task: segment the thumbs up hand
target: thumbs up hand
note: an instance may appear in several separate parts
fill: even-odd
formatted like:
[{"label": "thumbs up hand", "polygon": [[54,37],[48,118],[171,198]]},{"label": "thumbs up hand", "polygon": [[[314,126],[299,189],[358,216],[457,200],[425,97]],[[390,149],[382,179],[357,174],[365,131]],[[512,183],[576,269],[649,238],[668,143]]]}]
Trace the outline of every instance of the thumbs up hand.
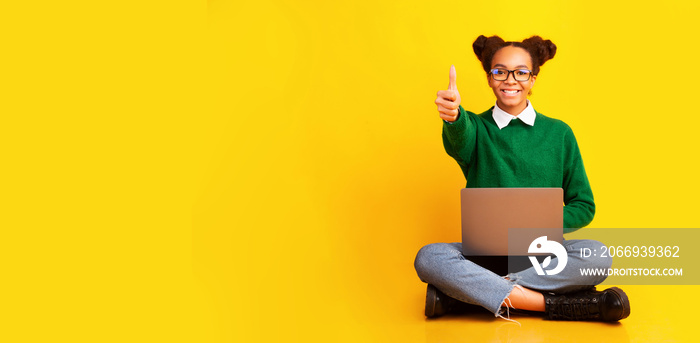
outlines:
[{"label": "thumbs up hand", "polygon": [[435,103],[437,105],[439,114],[441,118],[449,122],[453,122],[456,120],[459,113],[459,106],[461,102],[461,98],[456,85],[456,71],[454,65],[451,65],[448,89],[438,91]]}]

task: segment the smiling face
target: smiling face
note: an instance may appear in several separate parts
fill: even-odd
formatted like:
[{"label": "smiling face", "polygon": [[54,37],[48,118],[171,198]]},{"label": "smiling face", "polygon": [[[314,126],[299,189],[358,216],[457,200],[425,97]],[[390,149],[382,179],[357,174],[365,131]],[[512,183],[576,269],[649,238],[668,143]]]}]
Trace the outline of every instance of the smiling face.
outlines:
[{"label": "smiling face", "polygon": [[[497,99],[498,107],[510,114],[517,115],[521,113],[527,106],[527,96],[534,84],[536,76],[532,75],[528,81],[516,81],[512,72],[505,81],[495,81],[491,75],[487,75],[489,83]],[[507,46],[498,50],[494,55],[491,62],[491,68],[500,68],[509,70],[522,69],[533,69],[531,56],[525,49],[512,46]]]}]

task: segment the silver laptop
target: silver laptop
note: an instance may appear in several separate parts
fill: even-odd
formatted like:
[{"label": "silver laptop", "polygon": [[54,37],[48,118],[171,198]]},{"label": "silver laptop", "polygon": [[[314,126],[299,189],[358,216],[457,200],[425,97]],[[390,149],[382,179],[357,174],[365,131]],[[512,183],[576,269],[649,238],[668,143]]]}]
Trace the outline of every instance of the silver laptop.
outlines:
[{"label": "silver laptop", "polygon": [[528,229],[518,231],[518,238],[516,245],[510,247],[511,254],[526,255],[530,244],[535,238],[547,235],[547,239],[561,243],[563,239],[563,189],[559,188],[463,188],[461,193],[462,242],[463,254],[467,256],[504,256],[509,255],[509,248],[508,229]]}]

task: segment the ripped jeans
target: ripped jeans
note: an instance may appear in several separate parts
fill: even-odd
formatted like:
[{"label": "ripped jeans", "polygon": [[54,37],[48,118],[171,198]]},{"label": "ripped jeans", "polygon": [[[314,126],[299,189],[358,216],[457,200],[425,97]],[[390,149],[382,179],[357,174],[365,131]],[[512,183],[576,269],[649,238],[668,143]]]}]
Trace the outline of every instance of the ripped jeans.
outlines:
[{"label": "ripped jeans", "polygon": [[580,249],[587,248],[593,251],[602,251],[603,244],[594,240],[564,240],[563,245],[568,253],[568,261],[566,267],[559,274],[542,276],[538,275],[534,266],[519,272],[506,275],[507,279],[494,273],[467,259],[462,253],[462,243],[436,243],[427,245],[420,249],[415,260],[415,268],[421,281],[431,284],[447,295],[463,302],[482,306],[496,315],[500,315],[501,305],[517,284],[530,289],[559,293],[567,293],[589,288],[604,281],[607,276],[601,275],[581,275],[580,268],[610,268],[612,264],[612,257],[591,256],[584,258],[580,256]]}]

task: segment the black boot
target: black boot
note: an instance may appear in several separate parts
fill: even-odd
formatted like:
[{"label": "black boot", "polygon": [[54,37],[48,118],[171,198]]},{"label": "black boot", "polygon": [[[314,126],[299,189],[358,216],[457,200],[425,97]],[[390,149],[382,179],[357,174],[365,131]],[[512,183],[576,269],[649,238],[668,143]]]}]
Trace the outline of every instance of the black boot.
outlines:
[{"label": "black boot", "polygon": [[615,322],[630,316],[630,304],[627,295],[620,289],[616,287],[612,287],[603,291],[597,291],[594,289],[569,294],[555,295],[544,293],[545,301],[545,318],[552,320],[582,320]]},{"label": "black boot", "polygon": [[445,314],[450,311],[454,307],[460,303],[459,301],[448,296],[438,290],[434,285],[428,284],[426,294],[425,315],[429,318],[433,318],[441,316]]}]

